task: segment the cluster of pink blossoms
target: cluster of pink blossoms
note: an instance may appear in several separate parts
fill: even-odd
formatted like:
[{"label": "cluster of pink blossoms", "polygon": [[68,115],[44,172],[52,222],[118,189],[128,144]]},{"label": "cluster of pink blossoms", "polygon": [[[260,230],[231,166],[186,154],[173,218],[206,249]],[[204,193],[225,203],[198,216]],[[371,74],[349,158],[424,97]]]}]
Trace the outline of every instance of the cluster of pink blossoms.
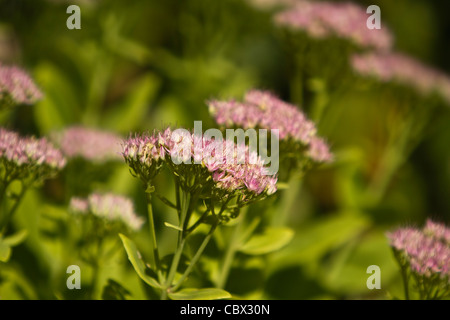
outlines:
[{"label": "cluster of pink blossoms", "polygon": [[448,245],[450,246],[450,228],[447,228],[444,224],[440,224],[432,221],[433,220],[428,220],[424,228],[423,229],[423,233],[426,235],[442,241]]},{"label": "cluster of pink blossoms", "polygon": [[391,246],[396,250],[402,253],[408,262],[412,271],[419,275],[427,277],[438,274],[442,278],[450,282],[450,229],[444,225],[428,220],[426,226],[421,230],[413,228],[401,228],[393,232],[388,234]]},{"label": "cluster of pink blossoms", "polygon": [[122,196],[109,193],[105,194],[94,193],[85,198],[81,198],[73,197],[71,200],[69,205],[70,211],[76,214],[87,215],[91,214],[96,217],[104,220],[110,223],[120,222],[133,231],[138,231],[144,223],[144,220],[135,213],[133,202],[129,198]]},{"label": "cluster of pink blossoms", "polygon": [[384,51],[388,50],[392,47],[393,41],[393,37],[386,27],[379,29],[369,30],[366,25],[368,17],[365,8],[351,2],[345,2],[337,3],[333,2],[300,0],[293,6],[279,13],[275,17],[275,21],[278,25],[306,32],[310,37],[322,39],[333,36],[345,39],[363,48],[371,48]]},{"label": "cluster of pink blossoms", "polygon": [[52,139],[56,144],[60,146],[61,150],[67,158],[71,158],[80,157],[86,160],[96,162],[103,162],[111,160],[117,160],[121,159],[120,154],[121,149],[120,145],[123,138],[113,133],[96,129],[87,128],[80,126],[73,126],[66,129],[53,135]]},{"label": "cluster of pink blossoms", "polygon": [[[156,132],[152,135],[145,135],[132,137],[125,142],[123,148],[123,156],[126,162],[141,179],[146,180],[153,178],[164,163],[179,176],[190,174],[197,175],[200,180],[206,181],[213,180],[215,190],[222,190],[229,193],[240,192],[256,195],[274,193],[276,189],[277,177],[269,175],[262,159],[245,145],[237,145],[233,141],[217,139],[210,139],[202,135],[197,135],[184,129],[173,130],[169,128],[161,132]],[[185,177],[187,181],[189,177]]]},{"label": "cluster of pink blossoms", "polygon": [[277,128],[280,140],[292,140],[306,147],[306,156],[315,162],[327,162],[331,161],[333,157],[326,142],[321,138],[316,135],[317,131],[315,124],[311,121],[301,112],[297,106],[288,103],[281,100],[270,92],[257,90],[250,90],[245,95],[243,102],[232,101],[223,101],[213,100],[208,102],[209,109],[210,113],[218,124],[230,127],[236,126],[244,129],[259,128],[270,130]]},{"label": "cluster of pink blossoms", "polygon": [[12,105],[17,104],[32,104],[41,99],[43,95],[28,75],[22,70],[14,66],[5,66],[0,64],[0,104]]},{"label": "cluster of pink blossoms", "polygon": [[26,177],[32,174],[45,175],[62,169],[66,165],[66,160],[60,151],[56,148],[44,138],[38,139],[34,137],[22,137],[15,132],[0,128],[0,162],[6,169],[6,174],[21,178]]},{"label": "cluster of pink blossoms", "polygon": [[404,85],[409,86],[417,90],[425,96],[434,93],[438,94],[450,105],[450,77],[436,70],[424,65],[412,58],[399,53],[368,53],[364,54],[354,55],[351,59],[351,64],[355,72],[363,76],[375,78],[382,82],[397,82]]}]

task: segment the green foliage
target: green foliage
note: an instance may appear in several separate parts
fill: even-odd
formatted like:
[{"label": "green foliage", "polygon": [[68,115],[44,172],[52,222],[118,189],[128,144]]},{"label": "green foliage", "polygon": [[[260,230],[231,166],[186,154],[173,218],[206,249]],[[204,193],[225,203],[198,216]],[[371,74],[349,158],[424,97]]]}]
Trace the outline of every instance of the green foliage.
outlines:
[{"label": "green foliage", "polygon": [[141,279],[149,285],[155,288],[161,288],[161,287],[157,280],[146,274],[146,266],[142,259],[141,255],[137,249],[135,244],[129,239],[125,235],[120,234],[121,239],[128,256],[128,258],[133,266],[136,272]]},{"label": "green foliage", "polygon": [[294,235],[294,231],[292,229],[284,227],[280,227],[278,228],[268,228],[264,230],[261,234],[255,234],[244,244],[240,247],[239,251],[246,254],[251,255],[261,255],[270,253],[279,250],[285,246],[290,242]]},{"label": "green foliage", "polygon": [[[21,106],[0,110],[0,127],[42,137],[74,124],[112,131],[123,136],[163,128],[168,125],[192,128],[194,120],[203,120],[203,130],[217,126],[209,114],[205,101],[212,98],[242,100],[242,94],[251,88],[269,89],[287,101],[298,104],[317,125],[320,135],[326,137],[336,158],[333,163],[296,176],[294,183],[280,182],[275,196],[241,211],[237,219],[215,225],[216,219],[210,215],[200,220],[198,228],[187,235],[177,258],[175,252],[185,231],[172,180],[164,170],[152,186],[142,187],[141,181],[132,177],[127,166],[119,161],[115,166],[81,164],[86,170],[80,170],[73,162],[57,176],[29,189],[22,195],[6,229],[0,231],[0,299],[158,299],[165,294],[171,299],[404,299],[401,275],[386,238],[386,232],[398,226],[421,224],[428,216],[449,223],[450,153],[450,114],[448,106],[434,108],[434,100],[411,99],[414,94],[373,82],[356,81],[348,74],[340,74],[337,62],[346,58],[343,48],[332,41],[322,44],[323,52],[310,55],[332,59],[316,59],[310,67],[319,73],[306,76],[299,68],[298,42],[306,37],[291,39],[272,23],[275,9],[262,9],[251,5],[251,0],[80,1],[82,30],[66,29],[66,3],[60,1],[2,0],[0,12],[0,63],[19,65],[28,71],[44,94],[44,99],[32,106]],[[139,232],[102,240],[102,254],[88,263],[80,225],[68,215],[70,197],[84,195],[94,190],[128,195],[133,201],[137,213],[144,218],[151,202],[156,244],[162,258],[156,257],[148,221]],[[399,2],[383,0],[380,4],[385,25],[393,28],[398,48],[450,73],[448,58],[449,45],[442,32],[449,23],[444,13],[450,10],[449,5],[413,0]],[[68,265],[80,265],[82,290],[69,290],[66,285]],[[381,267],[381,290],[369,290],[366,284],[370,264]],[[202,216],[208,201],[197,201],[189,208],[193,223]],[[12,199],[17,190],[0,190],[0,222],[6,210],[5,199]],[[156,192],[164,197],[147,199]],[[172,263],[177,267],[168,280]],[[200,249],[197,263],[190,264]],[[326,78],[332,68],[333,79]],[[212,225],[215,233],[208,237]]]},{"label": "green foliage", "polygon": [[191,288],[187,288],[175,293],[169,293],[169,297],[173,300],[212,300],[232,298],[230,294],[224,290],[215,288],[205,288],[201,289]]},{"label": "green foliage", "polygon": [[13,247],[18,245],[24,241],[27,235],[27,231],[26,230],[22,230],[13,235],[3,238],[0,237],[0,262],[7,262],[9,259],[11,254],[12,248]]}]

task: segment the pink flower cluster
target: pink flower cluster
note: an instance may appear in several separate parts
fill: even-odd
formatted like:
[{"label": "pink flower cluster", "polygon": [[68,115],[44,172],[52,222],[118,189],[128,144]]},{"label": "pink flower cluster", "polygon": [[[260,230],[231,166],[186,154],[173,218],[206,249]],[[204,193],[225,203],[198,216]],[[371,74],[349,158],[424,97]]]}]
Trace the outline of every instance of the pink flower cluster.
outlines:
[{"label": "pink flower cluster", "polygon": [[343,2],[339,3],[320,1],[314,2],[312,1],[300,0],[297,4],[279,13],[275,17],[275,21],[278,25],[288,27],[294,30],[300,30],[306,32],[311,38],[324,38],[334,36],[345,39],[363,48],[372,48],[378,50],[389,50],[392,46],[393,42],[393,38],[391,34],[384,25],[383,28],[371,30],[367,28],[366,24],[368,16],[364,8],[352,2]]},{"label": "pink flower cluster", "polygon": [[0,64],[0,102],[8,98],[12,99],[12,104],[32,104],[36,102],[41,99],[43,95],[28,75],[22,70],[14,66],[5,66]]},{"label": "pink flower cluster", "polygon": [[329,150],[328,146],[324,140],[316,135],[317,130],[314,123],[308,119],[296,106],[283,101],[269,92],[257,90],[251,90],[246,93],[243,102],[232,101],[221,101],[213,100],[208,102],[209,110],[217,123],[221,125],[241,127],[245,129],[256,128],[261,128],[269,130],[273,129],[277,129],[281,140],[286,140],[291,139],[307,147],[306,155],[316,162],[326,162],[331,161],[333,157]]},{"label": "pink flower cluster", "polygon": [[103,219],[109,222],[121,222],[133,231],[138,231],[144,223],[144,220],[135,213],[133,202],[129,198],[122,196],[109,193],[105,194],[94,193],[85,198],[81,198],[73,197],[70,202],[69,208],[73,213],[85,215],[92,214],[98,218]]},{"label": "pink flower cluster", "polygon": [[74,126],[66,129],[61,132],[56,133],[51,137],[56,144],[60,146],[61,150],[67,158],[71,158],[80,157],[92,162],[104,162],[110,160],[118,160],[122,157],[120,155],[122,138],[114,133],[95,129],[87,128],[80,126]]},{"label": "pink flower cluster", "polygon": [[391,246],[397,250],[403,253],[409,263],[412,271],[422,276],[429,277],[434,274],[438,274],[443,278],[450,276],[450,229],[444,225],[428,220],[426,226],[421,230],[413,228],[402,228],[388,234]]},{"label": "pink flower cluster", "polygon": [[[269,195],[276,192],[276,188],[277,178],[269,175],[268,171],[264,164],[264,162],[255,151],[251,151],[246,145],[238,145],[229,140],[209,140],[203,137],[200,141],[199,137],[193,136],[194,142],[194,148],[193,152],[194,160],[199,154],[203,154],[203,164],[212,175],[217,187],[229,191],[245,189],[257,195],[264,192]],[[199,142],[195,143],[196,138]]]},{"label": "pink flower cluster", "polygon": [[17,170],[22,169],[36,169],[39,167],[45,167],[54,170],[60,170],[65,166],[66,160],[60,151],[56,148],[44,138],[38,139],[34,137],[21,137],[16,133],[0,127],[0,159],[9,166]]},{"label": "pink flower cluster", "polygon": [[157,132],[155,131],[153,135],[148,134],[138,135],[131,137],[123,143],[122,150],[122,155],[127,163],[135,162],[139,162],[140,165],[148,168],[157,163],[160,164],[165,160],[166,155],[172,144],[171,137],[172,129],[168,128],[162,132]]},{"label": "pink flower cluster", "polygon": [[426,95],[434,93],[439,94],[450,105],[450,77],[436,70],[424,65],[412,58],[399,53],[369,53],[365,54],[354,55],[351,59],[351,64],[355,72],[363,76],[373,77],[383,82],[387,82],[394,81],[411,87],[417,90],[422,94]]},{"label": "pink flower cluster", "polygon": [[423,230],[423,233],[428,236],[432,237],[435,239],[443,241],[445,243],[450,246],[450,228],[447,228],[444,224],[440,224],[435,222],[431,220],[427,220],[427,222]]},{"label": "pink flower cluster", "polygon": [[[165,163],[179,176],[193,172],[185,166],[195,166],[206,169],[196,173],[200,175],[207,175],[198,178],[208,180],[212,178],[215,188],[229,192],[240,191],[248,191],[253,194],[258,195],[264,193],[271,194],[276,191],[277,177],[269,175],[263,161],[256,152],[250,151],[246,145],[238,146],[233,141],[225,140],[213,140],[201,135],[197,135],[184,129],[172,130],[168,128],[162,132],[156,132],[152,135],[145,135],[133,137],[125,141],[123,148],[123,158],[137,174],[142,174]],[[156,175],[154,171],[149,177]]]}]

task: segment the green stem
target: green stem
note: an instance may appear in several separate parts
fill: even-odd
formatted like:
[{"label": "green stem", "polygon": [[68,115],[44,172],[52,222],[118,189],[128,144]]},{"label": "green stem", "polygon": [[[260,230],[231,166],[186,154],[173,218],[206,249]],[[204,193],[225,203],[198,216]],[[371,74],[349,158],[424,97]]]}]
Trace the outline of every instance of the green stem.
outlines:
[{"label": "green stem", "polygon": [[322,118],[326,108],[327,108],[330,99],[327,90],[326,80],[315,79],[316,84],[314,90],[314,96],[312,104],[311,112],[311,117],[314,122],[318,125],[320,124]]},{"label": "green stem", "polygon": [[92,67],[93,72],[88,87],[86,107],[84,114],[83,121],[88,124],[93,125],[97,124],[100,114],[102,104],[106,94],[107,85],[110,78],[113,62],[112,58],[106,56],[105,52],[101,51],[100,49],[96,48],[97,50],[94,64]]},{"label": "green stem", "polygon": [[430,122],[430,114],[425,110],[420,113],[417,112],[405,119],[401,126],[397,126],[386,148],[384,153],[381,158],[379,167],[376,174],[368,188],[366,196],[370,205],[378,204],[384,196],[391,180],[393,176],[404,163],[407,159],[415,147],[420,141],[424,133],[427,126]]},{"label": "green stem", "polygon": [[225,287],[231,267],[233,261],[238,248],[238,244],[240,239],[241,232],[244,224],[245,216],[245,212],[242,211],[240,220],[234,228],[225,256],[223,263],[221,272],[218,280],[216,286],[221,289]]},{"label": "green stem", "polygon": [[297,71],[295,75],[293,77],[290,82],[291,99],[290,100],[294,103],[299,105],[303,105],[303,82],[302,75],[300,71]]},{"label": "green stem", "polygon": [[170,288],[176,273],[178,266],[184,247],[186,241],[185,237],[184,239],[182,239],[175,253],[171,266],[166,282],[163,288],[161,296],[161,300],[166,300],[167,298],[168,289]]},{"label": "green stem", "polygon": [[160,194],[156,192],[155,191],[155,195],[165,204],[171,208],[178,210],[178,209],[177,205],[173,204],[170,200]]},{"label": "green stem", "polygon": [[179,226],[183,231],[179,231],[179,241],[178,239],[179,245],[185,236],[185,233],[186,229],[184,228],[186,221],[186,220],[189,215],[191,207],[191,194],[188,192],[183,191],[183,193],[181,201],[181,212],[179,222]]},{"label": "green stem", "polygon": [[290,80],[290,97],[291,102],[300,106],[304,106],[304,74],[305,70],[304,67],[306,62],[305,59],[306,48],[302,45],[302,48],[297,48],[296,52],[293,57],[293,65],[294,73]]},{"label": "green stem", "polygon": [[186,236],[193,232],[204,220],[207,216],[210,211],[210,209],[209,208],[204,211],[204,212],[193,225],[186,229]]},{"label": "green stem", "polygon": [[405,300],[410,300],[409,296],[409,292],[408,277],[407,273],[404,267],[402,267],[402,272],[401,270],[403,282],[404,284],[404,288]]},{"label": "green stem", "polygon": [[212,236],[214,231],[220,222],[217,220],[211,227],[210,231],[209,232],[203,241],[193,258],[192,258],[188,267],[183,274],[176,284],[171,288],[171,291],[175,291],[181,286],[183,282],[191,272],[194,267],[196,263],[199,259],[210,240]]},{"label": "green stem", "polygon": [[379,172],[372,182],[368,189],[369,204],[376,204],[380,202],[384,195],[387,188],[392,177],[399,168],[404,161],[406,157],[403,153],[403,147],[402,143],[397,145],[389,146],[386,151],[383,155],[379,168],[378,172]]},{"label": "green stem", "polygon": [[178,217],[179,219],[181,216],[181,207],[180,192],[180,188],[179,181],[178,177],[175,177],[175,184],[176,198],[176,202]]},{"label": "green stem", "polygon": [[392,249],[394,254],[395,259],[397,262],[401,270],[401,274],[404,288],[405,300],[409,300],[409,287],[407,271],[407,267],[402,263],[402,259],[399,253],[394,249]]},{"label": "green stem", "polygon": [[2,181],[0,187],[0,206],[3,202],[4,196],[5,196],[6,190],[9,184],[6,180],[4,181]]},{"label": "green stem", "polygon": [[26,186],[22,184],[22,188],[20,192],[17,196],[13,205],[9,211],[7,211],[5,218],[1,223],[0,230],[0,234],[4,234],[6,233],[9,222],[14,213],[17,209],[27,189],[27,187]]},{"label": "green stem", "polygon": [[[167,296],[168,290],[171,286],[176,273],[181,256],[186,242],[185,233],[184,228],[182,232],[181,230],[178,235],[178,242],[176,251],[173,258],[169,272],[162,290],[161,296],[161,300],[166,300]],[[191,196],[189,192],[183,192],[183,196],[181,200],[181,212],[179,222],[179,227],[183,228],[185,220],[188,215],[190,207],[191,200]]]},{"label": "green stem", "polygon": [[288,189],[284,190],[281,196],[280,202],[280,209],[275,216],[273,214],[272,223],[273,226],[283,226],[287,223],[294,203],[297,199],[301,188],[301,182],[299,179],[298,175],[294,173],[290,177],[288,183]]},{"label": "green stem", "polygon": [[100,272],[100,262],[102,259],[102,239],[97,237],[96,242],[96,253],[95,253],[92,265],[93,271],[91,282],[91,286],[90,297],[91,300],[94,299],[95,294],[98,284],[98,279]]},{"label": "green stem", "polygon": [[147,198],[148,218],[149,222],[149,226],[151,237],[152,255],[153,261],[155,265],[156,271],[158,275],[159,280],[161,281],[162,277],[161,267],[158,248],[156,237],[155,225],[154,222],[153,211],[151,201],[151,195],[149,194],[148,193]]}]

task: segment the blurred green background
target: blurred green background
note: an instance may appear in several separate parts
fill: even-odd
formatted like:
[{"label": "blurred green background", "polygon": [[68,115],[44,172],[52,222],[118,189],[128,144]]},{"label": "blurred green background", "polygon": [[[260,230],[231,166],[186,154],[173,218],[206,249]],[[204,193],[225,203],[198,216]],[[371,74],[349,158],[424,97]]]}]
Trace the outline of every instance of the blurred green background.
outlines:
[{"label": "blurred green background", "polygon": [[[215,126],[204,101],[213,98],[240,98],[250,88],[270,89],[288,102],[292,95],[289,79],[291,75],[289,55],[278,30],[272,22],[273,11],[260,9],[243,0],[89,1],[0,0],[0,62],[21,65],[29,72],[45,94],[45,99],[33,106],[22,106],[14,110],[10,126],[23,134],[46,135],[70,125],[79,124],[114,131],[126,137],[132,132],[140,132],[170,125],[193,127],[194,120],[203,120],[203,130]],[[336,162],[308,173],[293,205],[288,208],[289,226],[295,229],[294,239],[286,248],[270,256],[249,258],[244,265],[233,269],[226,289],[247,298],[286,299],[329,299],[388,298],[401,295],[401,279],[384,233],[398,226],[420,225],[429,217],[449,223],[450,217],[450,108],[443,109],[423,139],[394,174],[380,201],[370,205],[364,202],[367,186],[382,155],[387,105],[380,105],[376,92],[355,88],[333,100],[329,113],[339,110],[333,126],[319,125],[319,133],[326,138],[336,156]],[[28,193],[15,217],[15,227],[29,230],[28,240],[14,250],[11,262],[19,267],[1,274],[5,281],[1,292],[5,297],[38,299],[83,298],[82,294],[65,290],[66,266],[77,262],[60,236],[67,227],[67,202],[58,179],[53,179],[42,188]],[[395,48],[450,74],[450,3],[445,1],[413,0],[358,1],[363,6],[380,5],[383,21],[393,32],[396,42]],[[96,188],[122,193],[134,198],[138,212],[145,216],[145,201],[139,181],[129,175],[127,166],[114,166],[107,181]],[[118,261],[104,268],[100,282],[105,283],[110,278],[122,284],[137,299],[146,298],[145,291],[121,250]],[[382,290],[367,290],[367,267],[374,264],[381,267]],[[81,30],[67,30],[68,4],[78,4],[81,9]],[[163,228],[164,206],[155,203],[155,214],[163,245],[170,246],[172,234]],[[145,256],[147,234],[143,231],[136,239]],[[303,107],[307,114],[309,105]],[[271,214],[279,214],[276,208]]]}]

